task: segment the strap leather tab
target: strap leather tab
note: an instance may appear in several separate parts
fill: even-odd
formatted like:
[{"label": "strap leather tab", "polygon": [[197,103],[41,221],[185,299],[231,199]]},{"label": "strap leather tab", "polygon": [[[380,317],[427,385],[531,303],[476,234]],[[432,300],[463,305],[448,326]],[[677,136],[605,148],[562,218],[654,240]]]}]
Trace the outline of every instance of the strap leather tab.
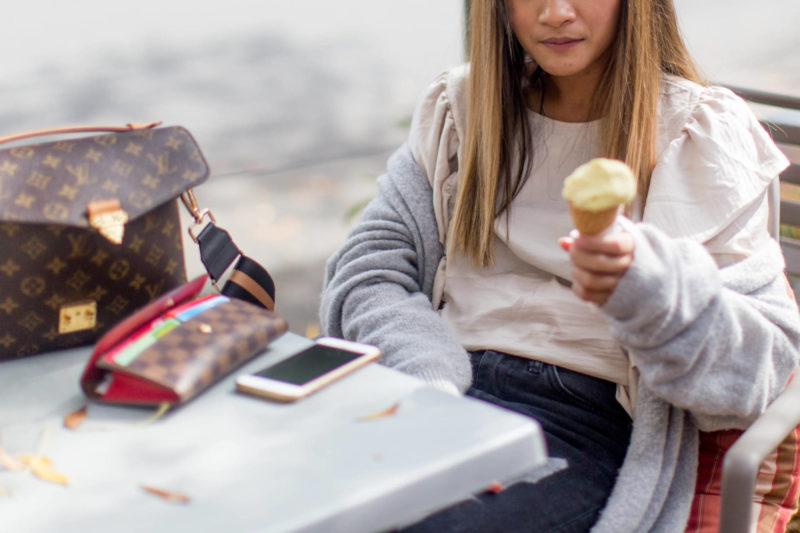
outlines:
[{"label": "strap leather tab", "polygon": [[239,250],[233,242],[229,234],[224,230],[209,222],[197,237],[200,250],[201,260],[213,281],[217,281],[233,262],[240,254]]},{"label": "strap leather tab", "polygon": [[206,213],[211,220],[195,238],[191,227],[188,232],[199,245],[201,260],[214,284],[218,281],[236,259],[239,258],[220,292],[224,295],[246,301],[273,311],[275,306],[275,284],[269,273],[260,264],[246,256],[240,251],[226,231],[216,226],[214,219],[208,210],[200,210],[190,189],[182,198],[185,205],[197,222],[198,227]]},{"label": "strap leather tab", "polygon": [[214,224],[209,222],[197,236],[202,262],[214,282],[218,281],[223,274],[238,257],[236,264],[220,292],[227,296],[241,299],[270,310],[274,310],[275,304],[275,284],[269,273],[257,262],[243,255],[233,241],[228,233]]}]

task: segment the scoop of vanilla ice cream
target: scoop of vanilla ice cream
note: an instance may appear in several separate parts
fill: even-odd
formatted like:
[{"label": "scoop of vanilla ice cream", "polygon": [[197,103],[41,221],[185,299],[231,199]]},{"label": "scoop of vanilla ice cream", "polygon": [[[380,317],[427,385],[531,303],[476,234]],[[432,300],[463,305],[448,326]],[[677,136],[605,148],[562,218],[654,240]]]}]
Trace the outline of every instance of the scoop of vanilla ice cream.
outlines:
[{"label": "scoop of vanilla ice cream", "polygon": [[562,195],[574,208],[590,211],[599,211],[630,202],[634,197],[636,190],[636,182],[631,170],[624,162],[606,158],[595,158],[580,166],[569,176],[564,181]]}]

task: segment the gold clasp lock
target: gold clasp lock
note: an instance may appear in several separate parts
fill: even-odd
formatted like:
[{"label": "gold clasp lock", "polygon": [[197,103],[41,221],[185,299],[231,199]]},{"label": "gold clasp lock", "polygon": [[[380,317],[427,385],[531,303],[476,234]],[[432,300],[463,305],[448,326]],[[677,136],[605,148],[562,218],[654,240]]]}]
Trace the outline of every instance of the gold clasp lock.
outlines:
[{"label": "gold clasp lock", "polygon": [[64,305],[59,308],[59,316],[58,333],[63,334],[95,328],[97,315],[97,305],[95,300],[85,300]]},{"label": "gold clasp lock", "polygon": [[118,245],[122,243],[124,235],[124,226],[128,219],[128,215],[121,207],[117,199],[109,199],[111,200],[92,201],[87,207],[89,223],[94,228],[109,241]]}]

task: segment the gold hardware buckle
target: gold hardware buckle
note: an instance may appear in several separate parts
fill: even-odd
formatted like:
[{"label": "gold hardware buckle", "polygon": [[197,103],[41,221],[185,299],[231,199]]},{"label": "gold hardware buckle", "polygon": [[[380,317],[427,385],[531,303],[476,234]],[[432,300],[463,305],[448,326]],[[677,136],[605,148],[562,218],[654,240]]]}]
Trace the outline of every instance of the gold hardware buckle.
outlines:
[{"label": "gold hardware buckle", "polygon": [[199,226],[205,227],[203,221],[207,216],[211,224],[216,224],[215,218],[209,209],[200,209],[198,205],[192,189],[189,189],[180,195],[181,200],[186,208],[195,219],[195,223],[188,228],[188,233],[196,244],[198,242],[199,231],[195,232]]},{"label": "gold hardware buckle", "polygon": [[[200,218],[193,224],[188,228],[188,232],[195,243],[198,243],[198,239],[199,233],[208,225],[202,223],[203,219],[207,216],[210,223],[214,224],[216,223],[215,219],[213,215],[208,209],[204,209],[200,214]],[[198,228],[201,228],[196,235],[194,230]]]}]

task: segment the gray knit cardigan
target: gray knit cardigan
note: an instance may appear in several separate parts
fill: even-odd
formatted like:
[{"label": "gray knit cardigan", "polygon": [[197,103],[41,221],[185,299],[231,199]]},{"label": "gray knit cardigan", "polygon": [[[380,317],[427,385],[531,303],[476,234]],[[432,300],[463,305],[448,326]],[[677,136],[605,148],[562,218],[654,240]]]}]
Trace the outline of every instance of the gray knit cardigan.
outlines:
[{"label": "gray knit cardigan", "polygon": [[[686,240],[669,238],[655,227],[633,223],[629,229],[637,242],[634,261],[602,309],[614,337],[626,350],[640,373],[630,445],[613,491],[593,531],[613,533],[661,531],[682,532],[689,513],[697,468],[698,432],[747,427],[780,391],[798,362],[800,320],[793,301],[787,294],[783,273],[784,263],[778,244],[772,241],[752,257],[720,270],[702,245]],[[466,392],[472,380],[468,354],[448,330],[431,304],[433,281],[443,253],[434,216],[430,184],[416,164],[407,145],[402,147],[388,160],[388,172],[379,178],[379,191],[339,251],[328,261],[321,303],[321,322],[325,333],[380,346],[383,363],[434,384],[451,383]]]}]

